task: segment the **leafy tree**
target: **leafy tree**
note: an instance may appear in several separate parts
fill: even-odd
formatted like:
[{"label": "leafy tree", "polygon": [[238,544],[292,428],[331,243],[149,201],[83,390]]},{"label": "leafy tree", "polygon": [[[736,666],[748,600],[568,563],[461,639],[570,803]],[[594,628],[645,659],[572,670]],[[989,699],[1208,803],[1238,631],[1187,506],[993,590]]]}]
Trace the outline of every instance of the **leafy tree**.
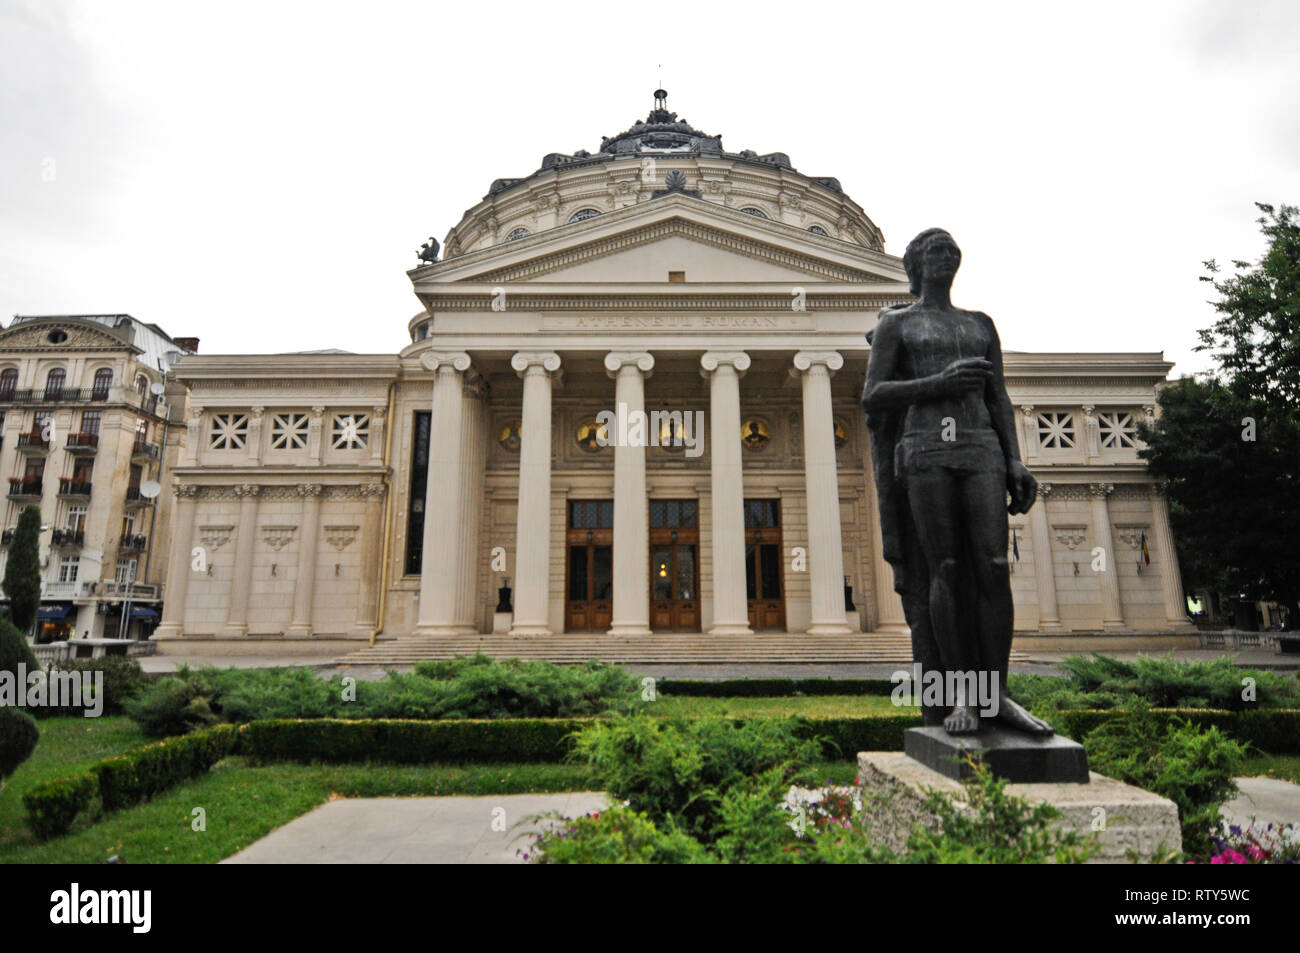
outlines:
[{"label": "leafy tree", "polygon": [[1258,220],[1270,245],[1258,264],[1235,261],[1235,275],[1219,280],[1219,266],[1212,260],[1205,262],[1209,281],[1221,297],[1213,304],[1220,317],[1200,333],[1200,351],[1211,351],[1221,367],[1207,376],[1180,379],[1159,393],[1160,415],[1154,427],[1144,427],[1142,435],[1148,446],[1142,453],[1153,475],[1167,483],[1170,514],[1184,578],[1191,588],[1202,586],[1255,600],[1274,600],[1289,606],[1291,627],[1300,622],[1300,560],[1295,559],[1295,541],[1300,535],[1300,421],[1296,409],[1300,394],[1300,212],[1290,206],[1257,205],[1264,215]]},{"label": "leafy tree", "polygon": [[10,546],[2,586],[9,601],[10,616],[15,626],[24,633],[31,631],[40,601],[39,539],[41,518],[39,506],[28,505],[21,512]]},{"label": "leafy tree", "polygon": [[1200,279],[1212,284],[1221,297],[1214,305],[1220,316],[1211,327],[1198,332],[1201,342],[1197,351],[1212,351],[1234,393],[1266,402],[1273,409],[1287,412],[1300,405],[1300,220],[1300,209],[1284,205],[1277,209],[1270,205],[1255,203],[1263,214],[1258,220],[1269,247],[1257,265],[1234,260],[1235,275],[1219,280],[1219,266],[1214,259],[1204,262],[1209,274]]}]

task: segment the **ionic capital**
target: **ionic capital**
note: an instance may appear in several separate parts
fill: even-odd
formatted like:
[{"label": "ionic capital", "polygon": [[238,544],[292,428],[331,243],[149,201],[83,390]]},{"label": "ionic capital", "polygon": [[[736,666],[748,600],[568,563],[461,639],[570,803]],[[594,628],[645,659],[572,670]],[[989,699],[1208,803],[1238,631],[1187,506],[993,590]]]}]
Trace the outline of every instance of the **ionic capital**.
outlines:
[{"label": "ionic capital", "polygon": [[614,351],[607,354],[603,360],[609,377],[616,377],[624,368],[635,367],[642,375],[648,375],[655,366],[655,359],[650,353],[643,351]]},{"label": "ionic capital", "polygon": [[559,371],[562,363],[558,354],[550,351],[521,351],[513,355],[511,359],[511,366],[520,377],[525,377],[529,371],[535,368],[548,375],[554,375]]},{"label": "ionic capital", "polygon": [[752,363],[749,355],[742,351],[710,351],[704,353],[701,358],[701,376],[707,378],[721,366],[732,366],[736,371],[738,376],[743,376]]},{"label": "ionic capital", "polygon": [[838,351],[809,351],[796,352],[793,361],[792,376],[800,376],[807,373],[814,367],[825,367],[828,373],[833,375],[837,371],[843,367],[844,359]]},{"label": "ionic capital", "polygon": [[441,371],[445,366],[457,372],[462,373],[470,368],[471,362],[470,356],[465,352],[434,351],[430,350],[421,355],[420,362],[425,369],[433,371]]}]

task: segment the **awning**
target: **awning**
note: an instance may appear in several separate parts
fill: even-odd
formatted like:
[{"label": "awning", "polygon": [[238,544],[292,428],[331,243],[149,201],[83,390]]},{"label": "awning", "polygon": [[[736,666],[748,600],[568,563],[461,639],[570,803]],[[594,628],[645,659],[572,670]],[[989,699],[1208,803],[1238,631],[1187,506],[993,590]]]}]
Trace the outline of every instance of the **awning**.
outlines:
[{"label": "awning", "polygon": [[38,608],[36,616],[37,620],[60,620],[65,618],[71,611],[72,607],[69,605],[43,605]]},{"label": "awning", "polygon": [[148,607],[133,607],[130,612],[130,618],[135,619],[150,619],[155,620],[160,617],[157,611]]}]

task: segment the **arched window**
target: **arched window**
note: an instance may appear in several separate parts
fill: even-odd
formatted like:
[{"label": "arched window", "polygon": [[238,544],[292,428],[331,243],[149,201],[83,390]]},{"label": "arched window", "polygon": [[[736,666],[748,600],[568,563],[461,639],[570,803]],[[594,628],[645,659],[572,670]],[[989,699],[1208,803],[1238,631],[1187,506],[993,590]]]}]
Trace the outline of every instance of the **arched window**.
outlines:
[{"label": "arched window", "polygon": [[808,232],[825,237],[829,237],[827,231],[820,226],[816,225],[813,225],[808,228]]},{"label": "arched window", "polygon": [[602,213],[594,208],[585,208],[577,211],[570,216],[569,223],[574,223],[584,221],[598,216]]},{"label": "arched window", "polygon": [[112,370],[108,368],[100,368],[95,373],[93,381],[93,386],[91,400],[107,400],[108,394],[112,379]]},{"label": "arched window", "polygon": [[135,383],[135,388],[138,394],[143,397],[147,394],[149,386],[148,379],[142,374],[137,376]]},{"label": "arched window", "polygon": [[46,400],[55,399],[60,399],[63,393],[66,377],[66,373],[64,369],[60,368],[53,368],[48,372],[46,383],[44,396]]},{"label": "arched window", "polygon": [[527,237],[530,233],[528,229],[523,227],[519,227],[514,229],[506,236],[505,241],[510,242],[518,240]]},{"label": "arched window", "polygon": [[8,368],[0,373],[0,399],[11,399],[16,389],[18,378],[18,371],[14,368]]},{"label": "arched window", "polygon": [[755,207],[744,207],[740,209],[742,213],[765,219],[768,217],[762,210]]}]

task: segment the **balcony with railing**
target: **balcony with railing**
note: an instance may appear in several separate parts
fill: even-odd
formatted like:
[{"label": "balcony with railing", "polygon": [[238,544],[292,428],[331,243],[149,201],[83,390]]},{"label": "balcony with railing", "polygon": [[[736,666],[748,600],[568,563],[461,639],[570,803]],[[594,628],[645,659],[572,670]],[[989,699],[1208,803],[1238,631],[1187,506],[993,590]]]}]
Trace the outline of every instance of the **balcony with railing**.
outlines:
[{"label": "balcony with railing", "polygon": [[158,445],[139,440],[137,440],[133,443],[131,459],[133,463],[143,463],[156,462],[159,457],[159,449]]},{"label": "balcony with railing", "polygon": [[92,454],[96,452],[99,442],[99,433],[72,433],[67,435],[65,448],[68,452],[76,454]]},{"label": "balcony with railing", "polygon": [[144,552],[147,546],[147,539],[146,535],[136,534],[134,535],[127,535],[122,537],[119,545],[119,549],[127,552],[140,553]]},{"label": "balcony with railing", "polygon": [[68,477],[59,477],[58,495],[66,497],[89,497],[91,493],[91,480]]},{"label": "balcony with railing", "polygon": [[107,401],[109,392],[87,388],[47,388],[0,388],[0,404],[76,403],[94,401]]},{"label": "balcony with railing", "polygon": [[125,495],[125,503],[127,507],[138,507],[150,505],[151,500],[142,494],[139,486],[132,485],[127,488]]},{"label": "balcony with railing", "polygon": [[42,588],[41,597],[46,600],[79,599],[91,598],[95,595],[96,581],[52,582],[47,581]]},{"label": "balcony with railing", "polygon": [[17,448],[22,452],[44,454],[50,450],[50,442],[42,431],[33,431],[18,434]]},{"label": "balcony with railing", "polygon": [[51,535],[51,543],[53,546],[74,547],[81,547],[84,543],[84,531],[80,530],[64,529],[54,529]]},{"label": "balcony with railing", "polygon": [[10,477],[8,496],[15,499],[30,498],[40,498],[43,490],[43,480],[40,478]]},{"label": "balcony with railing", "polygon": [[159,598],[162,591],[162,585],[137,582],[130,583],[113,581],[103,583],[101,594],[105,597],[111,597],[123,598],[128,596],[132,599],[144,599],[151,600]]}]

